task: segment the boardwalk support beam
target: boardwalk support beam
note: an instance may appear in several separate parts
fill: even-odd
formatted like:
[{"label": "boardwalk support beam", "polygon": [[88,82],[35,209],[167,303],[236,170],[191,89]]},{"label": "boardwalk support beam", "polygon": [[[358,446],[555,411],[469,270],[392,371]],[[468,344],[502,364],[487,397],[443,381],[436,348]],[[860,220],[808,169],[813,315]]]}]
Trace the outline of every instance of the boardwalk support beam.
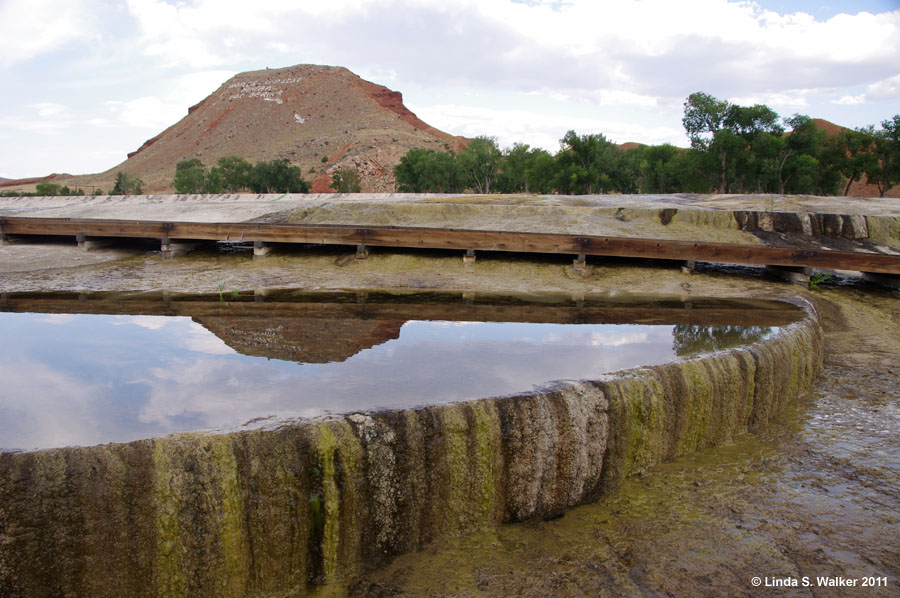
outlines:
[{"label": "boardwalk support beam", "polygon": [[90,250],[108,247],[114,243],[113,239],[98,237],[92,237],[88,236],[83,233],[77,233],[76,238],[77,246],[84,250]]},{"label": "boardwalk support beam", "polygon": [[196,248],[200,244],[196,242],[173,242],[167,237],[161,238],[161,252],[164,258],[172,258],[182,256]]},{"label": "boardwalk support beam", "polygon": [[356,259],[360,260],[367,259],[369,255],[369,251],[365,244],[357,244],[356,249]]},{"label": "boardwalk support beam", "polygon": [[253,254],[253,258],[263,257],[269,254],[272,248],[271,244],[261,241],[254,241]]},{"label": "boardwalk support beam", "polygon": [[900,289],[900,275],[892,274],[875,273],[867,272],[863,272],[862,275],[863,280],[896,289]]},{"label": "boardwalk support beam", "polygon": [[770,265],[765,267],[767,272],[782,279],[795,284],[808,285],[812,272],[812,268],[806,267],[780,266],[772,266]]},{"label": "boardwalk support beam", "polygon": [[464,265],[470,266],[475,264],[476,258],[474,249],[468,249],[463,257],[463,261]]}]

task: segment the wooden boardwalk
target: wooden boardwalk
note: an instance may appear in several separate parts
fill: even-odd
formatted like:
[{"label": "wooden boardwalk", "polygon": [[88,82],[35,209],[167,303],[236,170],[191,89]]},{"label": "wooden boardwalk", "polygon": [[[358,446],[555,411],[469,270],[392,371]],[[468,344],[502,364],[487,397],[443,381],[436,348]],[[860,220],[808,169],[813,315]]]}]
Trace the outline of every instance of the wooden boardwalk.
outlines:
[{"label": "wooden boardwalk", "polygon": [[176,253],[183,243],[194,241],[254,242],[259,255],[263,255],[268,244],[284,243],[356,246],[361,256],[367,247],[450,249],[466,251],[471,259],[475,251],[516,252],[575,255],[582,261],[586,255],[787,267],[844,270],[900,275],[900,255],[860,250],[805,249],[746,244],[529,232],[470,230],[440,228],[237,222],[203,222],[13,216],[0,216],[0,234],[4,240],[10,235],[43,235],[72,236],[85,244],[97,239],[120,238],[160,239],[164,252]]}]

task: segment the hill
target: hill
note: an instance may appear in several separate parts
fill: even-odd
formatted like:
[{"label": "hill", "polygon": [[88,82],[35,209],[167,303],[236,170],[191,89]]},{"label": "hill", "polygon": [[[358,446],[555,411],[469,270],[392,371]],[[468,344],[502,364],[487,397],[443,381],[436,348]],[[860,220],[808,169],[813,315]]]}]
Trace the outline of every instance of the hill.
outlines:
[{"label": "hill", "polygon": [[394,192],[393,168],[411,148],[460,149],[468,143],[465,138],[452,136],[425,123],[404,106],[401,93],[363,79],[343,67],[300,65],[281,69],[269,69],[238,74],[201,102],[189,108],[186,116],[130,153],[125,161],[102,173],[53,181],[70,185],[92,185],[109,191],[118,171],[137,175],[145,181],[144,192],[151,193],[171,192],[176,162],[198,157],[207,167],[223,156],[236,155],[253,162],[284,158],[301,167],[304,177],[313,183],[313,191],[328,192],[333,171],[342,166],[355,168],[360,172],[363,192]]},{"label": "hill", "polygon": [[[877,186],[873,184],[867,184],[865,175],[863,175],[861,180],[858,180],[851,184],[848,195],[858,197],[879,197],[879,192]],[[827,136],[837,135],[842,131],[850,130],[848,128],[840,126],[823,119],[814,118],[812,121],[817,127],[824,130]],[[896,197],[900,196],[900,184],[888,190],[884,196]]]}]

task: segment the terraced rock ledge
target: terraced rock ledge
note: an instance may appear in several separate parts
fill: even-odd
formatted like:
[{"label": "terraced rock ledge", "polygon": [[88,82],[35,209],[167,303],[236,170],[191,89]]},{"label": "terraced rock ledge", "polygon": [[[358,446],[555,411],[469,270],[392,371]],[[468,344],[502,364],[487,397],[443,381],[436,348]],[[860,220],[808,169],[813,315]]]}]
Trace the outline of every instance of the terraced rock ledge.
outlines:
[{"label": "terraced rock ledge", "polygon": [[808,316],[769,339],[743,347],[666,364],[623,371],[595,381],[563,382],[533,393],[415,409],[351,414],[336,418],[226,434],[191,433],[129,443],[0,455],[0,596],[301,596],[328,582],[351,577],[395,555],[410,551],[428,542],[511,521],[549,517],[613,491],[624,478],[656,463],[703,448],[730,442],[736,436],[774,419],[793,398],[806,391],[823,365],[823,340],[817,314],[807,305]]}]

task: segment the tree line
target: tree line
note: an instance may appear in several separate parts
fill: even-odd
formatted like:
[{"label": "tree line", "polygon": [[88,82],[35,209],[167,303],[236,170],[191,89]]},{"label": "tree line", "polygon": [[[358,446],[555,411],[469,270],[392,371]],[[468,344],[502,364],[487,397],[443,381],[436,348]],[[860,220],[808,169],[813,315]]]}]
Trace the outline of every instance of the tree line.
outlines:
[{"label": "tree line", "polygon": [[232,193],[243,191],[258,193],[305,193],[309,191],[310,183],[303,179],[299,167],[290,165],[288,159],[277,159],[270,161],[263,161],[253,164],[242,158],[234,156],[225,156],[218,159],[216,165],[208,168],[197,158],[177,162],[173,185],[177,193],[190,194],[205,193],[209,194]]},{"label": "tree line", "polygon": [[766,105],[740,106],[697,91],[684,102],[683,126],[692,146],[686,149],[667,144],[622,149],[601,134],[580,135],[570,129],[560,141],[560,150],[555,154],[519,143],[501,152],[494,137],[475,137],[462,152],[412,149],[393,168],[399,192],[547,193],[580,194],[603,193],[663,193],[694,192],[847,195],[853,182],[863,179],[876,186],[881,196],[900,180],[900,114],[882,122],[879,131],[872,126],[830,135],[809,117],[798,113],[784,119]]},{"label": "tree line", "polygon": [[[68,186],[44,181],[36,184],[34,192],[12,191],[3,191],[0,195],[4,197],[63,196],[85,196],[85,190],[79,187],[72,188]],[[130,195],[142,193],[144,184],[141,178],[136,175],[118,171],[110,195]],[[91,195],[105,195],[102,188],[97,187],[92,190]]]}]

